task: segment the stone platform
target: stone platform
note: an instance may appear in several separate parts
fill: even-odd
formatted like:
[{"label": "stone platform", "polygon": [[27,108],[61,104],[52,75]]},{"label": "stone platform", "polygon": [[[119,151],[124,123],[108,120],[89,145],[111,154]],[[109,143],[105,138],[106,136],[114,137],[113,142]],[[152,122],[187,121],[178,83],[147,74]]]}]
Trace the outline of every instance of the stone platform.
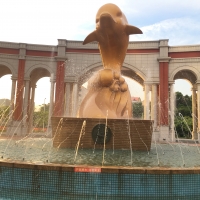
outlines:
[{"label": "stone platform", "polygon": [[[148,151],[151,149],[152,129],[152,121],[150,120],[116,119],[107,119],[107,128],[105,127],[106,119],[88,118],[83,118],[61,117],[52,117],[52,126],[53,142],[53,146],[57,148],[74,148],[79,144],[79,148],[86,149],[103,149],[105,144],[105,149],[130,149],[131,144],[133,150],[139,150]],[[105,130],[106,132],[106,139],[105,136]]]}]

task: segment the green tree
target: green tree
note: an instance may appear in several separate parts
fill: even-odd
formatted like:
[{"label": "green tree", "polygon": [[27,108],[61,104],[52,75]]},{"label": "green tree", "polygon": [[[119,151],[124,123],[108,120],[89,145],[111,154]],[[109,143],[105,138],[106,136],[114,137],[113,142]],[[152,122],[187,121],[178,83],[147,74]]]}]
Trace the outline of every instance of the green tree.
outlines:
[{"label": "green tree", "polygon": [[0,109],[0,126],[2,126],[6,124],[9,118],[9,106],[1,106]]},{"label": "green tree", "polygon": [[177,114],[180,113],[184,116],[191,116],[192,104],[192,96],[187,96],[189,95],[182,96],[184,95],[180,92],[176,92],[176,112]]},{"label": "green tree", "polygon": [[191,136],[192,126],[192,118],[188,116],[182,117],[184,116],[177,116],[175,119],[175,130],[178,135],[178,137],[186,138],[187,139],[191,139],[192,135]]},{"label": "green tree", "polygon": [[136,118],[142,118],[144,110],[144,108],[142,104],[142,102],[135,102],[133,103],[132,103],[133,117]]},{"label": "green tree", "polygon": [[44,105],[41,106],[39,111],[38,112],[34,112],[33,119],[33,125],[34,127],[43,128],[43,125],[45,129],[46,128],[48,124],[49,107],[49,104],[45,104],[45,108]]},{"label": "green tree", "polygon": [[191,132],[193,128],[191,111],[192,109],[192,96],[185,95],[185,96],[180,92],[176,92],[176,104],[175,127],[178,137],[189,138],[191,138]]}]

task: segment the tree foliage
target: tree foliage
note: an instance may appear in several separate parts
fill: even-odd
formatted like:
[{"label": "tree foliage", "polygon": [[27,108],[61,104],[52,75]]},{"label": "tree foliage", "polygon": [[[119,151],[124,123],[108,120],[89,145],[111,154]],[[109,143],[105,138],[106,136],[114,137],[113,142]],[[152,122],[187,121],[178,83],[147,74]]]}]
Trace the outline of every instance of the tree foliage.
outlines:
[{"label": "tree foliage", "polygon": [[46,104],[41,106],[39,111],[38,112],[34,112],[33,119],[33,126],[35,127],[44,128],[42,127],[46,128],[48,124],[49,107],[49,104]]},{"label": "tree foliage", "polygon": [[1,106],[0,109],[0,126],[6,125],[7,122],[9,118],[9,106]]},{"label": "tree foliage", "polygon": [[180,92],[176,92],[176,109],[177,107],[176,112],[177,114],[180,113],[184,116],[191,116],[192,110],[191,112],[192,108],[192,96],[187,96],[189,95],[182,96],[184,95]]},{"label": "tree foliage", "polygon": [[136,102],[132,103],[133,117],[134,118],[142,118],[144,110],[142,103],[143,102]]},{"label": "tree foliage", "polygon": [[192,117],[191,112],[192,114],[192,96],[185,95],[185,96],[180,92],[176,92],[176,104],[175,121],[175,130],[177,133],[178,137],[189,138],[191,138],[191,132],[193,128]]}]

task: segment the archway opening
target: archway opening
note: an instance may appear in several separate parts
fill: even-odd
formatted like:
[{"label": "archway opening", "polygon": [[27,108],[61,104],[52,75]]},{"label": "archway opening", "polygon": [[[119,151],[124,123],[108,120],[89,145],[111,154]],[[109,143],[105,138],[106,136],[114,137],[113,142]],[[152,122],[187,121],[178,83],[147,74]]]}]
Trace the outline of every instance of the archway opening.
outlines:
[{"label": "archway opening", "polygon": [[48,104],[50,101],[50,82],[49,77],[44,77],[40,79],[39,79],[36,84],[37,86],[35,92],[35,105],[41,105],[45,103],[46,104]]},{"label": "archway opening", "polygon": [[4,99],[10,100],[11,96],[11,91],[12,83],[11,76],[10,74],[8,75],[4,75],[4,76],[0,78],[0,97],[1,101]]},{"label": "archway opening", "polygon": [[47,69],[42,67],[38,67],[33,70],[30,75],[30,79],[29,98],[29,132],[46,132],[48,124],[49,124],[49,111],[50,89],[50,73]]},{"label": "archway opening", "polygon": [[143,86],[139,83],[133,79],[125,76],[124,77],[128,85],[130,92],[131,96],[132,106],[133,118],[136,119],[143,119],[144,113],[144,95]]},{"label": "archway opening", "polygon": [[7,129],[8,122],[11,117],[10,113],[9,115],[11,108],[11,93],[12,83],[11,76],[10,74],[8,75],[4,75],[4,76],[0,78],[0,132],[4,133]]},{"label": "archway opening", "polygon": [[48,127],[49,114],[50,98],[50,82],[49,77],[42,77],[44,78],[40,78],[36,83],[35,95],[34,102],[35,107],[33,117],[33,128],[34,132],[46,132]]},{"label": "archway opening", "polygon": [[175,93],[175,102],[174,121],[175,137],[177,138],[188,139],[192,139],[193,124],[192,109],[192,92],[191,90],[193,85],[191,84],[192,79],[176,79],[175,81],[175,85],[174,89]]}]

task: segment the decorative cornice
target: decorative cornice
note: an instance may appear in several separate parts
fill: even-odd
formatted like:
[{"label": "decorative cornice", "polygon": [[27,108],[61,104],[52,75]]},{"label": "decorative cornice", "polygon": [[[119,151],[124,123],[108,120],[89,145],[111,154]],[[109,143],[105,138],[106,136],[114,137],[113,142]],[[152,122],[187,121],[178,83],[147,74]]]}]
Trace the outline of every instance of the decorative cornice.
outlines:
[{"label": "decorative cornice", "polygon": [[156,59],[160,62],[169,62],[171,58],[172,57],[160,57]]},{"label": "decorative cornice", "polygon": [[98,49],[98,42],[92,42],[86,45],[83,45],[83,41],[71,41],[67,40],[67,41],[66,45],[67,43],[67,48],[76,49]]},{"label": "decorative cornice", "polygon": [[22,49],[26,49],[26,44],[24,43],[19,43],[19,48]]},{"label": "decorative cornice", "polygon": [[196,58],[171,58],[170,63],[200,63],[200,58],[198,57],[194,57]]},{"label": "decorative cornice", "polygon": [[48,51],[57,52],[57,46],[49,45],[42,45],[34,44],[18,43],[6,42],[0,41],[0,48],[5,48],[18,49],[22,48],[21,49],[33,50],[42,51]]},{"label": "decorative cornice", "polygon": [[169,52],[185,52],[196,51],[200,51],[200,45],[186,45],[182,46],[170,46],[169,48]]},{"label": "decorative cornice", "polygon": [[54,57],[45,57],[37,56],[39,57],[35,56],[26,56],[26,60],[30,61],[28,60],[35,61],[49,61],[47,62],[52,61],[50,62],[56,61]]},{"label": "decorative cornice", "polygon": [[58,39],[58,46],[62,46],[66,47],[67,41],[66,43],[66,39]]},{"label": "decorative cornice", "polygon": [[56,78],[51,79],[50,77],[50,82],[53,83],[55,83],[56,82]]},{"label": "decorative cornice", "polygon": [[148,81],[144,81],[144,85],[150,85],[148,86],[153,85],[159,85],[159,79],[158,81],[152,80],[146,80]]},{"label": "decorative cornice", "polygon": [[19,49],[19,43],[6,42],[0,41],[0,47],[3,48],[8,48]]},{"label": "decorative cornice", "polygon": [[64,80],[64,82],[71,83],[77,83],[78,81],[76,76],[66,76]]},{"label": "decorative cornice", "polygon": [[197,80],[196,82],[197,86],[200,86],[200,81]]},{"label": "decorative cornice", "polygon": [[29,50],[45,51],[57,52],[57,46],[43,45],[29,44],[27,44],[26,49]]},{"label": "decorative cornice", "polygon": [[66,57],[58,56],[53,57],[57,60],[55,61],[65,61],[69,59],[65,56]]},{"label": "decorative cornice", "polygon": [[26,56],[24,55],[19,55],[18,58],[21,59],[26,59]]},{"label": "decorative cornice", "polygon": [[159,54],[159,49],[152,49],[148,48],[146,49],[127,49],[126,55],[131,54]]},{"label": "decorative cornice", "polygon": [[7,54],[0,54],[0,58],[4,59],[2,58],[9,59],[7,58],[12,59],[19,59],[19,55]]},{"label": "decorative cornice", "polygon": [[24,81],[30,81],[30,77],[24,77]]},{"label": "decorative cornice", "polygon": [[159,41],[159,47],[168,47],[168,41],[170,40],[166,39],[162,39],[160,40]]},{"label": "decorative cornice", "polygon": [[159,47],[159,41],[131,41],[130,43],[129,41],[128,48],[129,49],[158,49]]},{"label": "decorative cornice", "polygon": [[[57,52],[57,46],[53,45],[45,45],[35,44],[17,43],[0,41],[0,48],[5,48],[18,49],[23,48],[28,50],[47,51]],[[168,39],[163,39],[165,40],[147,41],[130,41],[128,45],[128,49],[155,49],[161,47],[167,47],[168,45]],[[67,48],[82,49],[98,49],[98,42],[92,42],[86,45],[82,45],[82,41],[64,40],[66,39],[62,40],[58,39],[58,46],[67,46]],[[185,52],[196,51],[200,51],[200,45],[185,45],[183,46],[169,46],[169,52]]]},{"label": "decorative cornice", "polygon": [[173,81],[168,81],[168,84],[171,85],[171,84],[175,84],[175,83],[174,79]]},{"label": "decorative cornice", "polygon": [[[128,49],[155,49],[159,48],[159,41],[130,41],[128,45]],[[67,44],[67,48],[72,49],[98,49],[98,42],[92,42],[86,45],[81,44],[84,42],[80,41],[69,41],[68,39]]]},{"label": "decorative cornice", "polygon": [[11,76],[11,80],[17,80],[18,79],[17,76]]}]

